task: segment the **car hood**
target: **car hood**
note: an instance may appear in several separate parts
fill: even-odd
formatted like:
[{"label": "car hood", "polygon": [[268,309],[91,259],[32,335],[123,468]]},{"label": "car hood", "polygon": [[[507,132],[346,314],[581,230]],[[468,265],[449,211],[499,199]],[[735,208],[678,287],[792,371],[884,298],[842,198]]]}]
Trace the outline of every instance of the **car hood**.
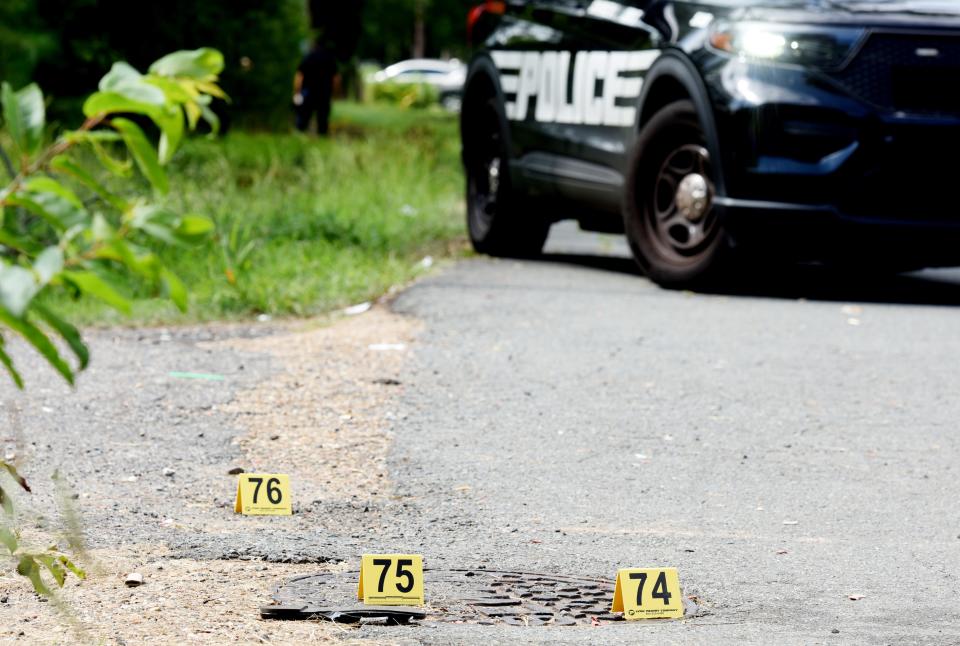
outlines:
[{"label": "car hood", "polygon": [[951,27],[960,26],[960,0],[759,0],[701,0],[696,4],[708,10],[714,7],[738,20],[762,19],[801,22],[854,24],[865,25],[926,25],[936,27],[947,26]]}]

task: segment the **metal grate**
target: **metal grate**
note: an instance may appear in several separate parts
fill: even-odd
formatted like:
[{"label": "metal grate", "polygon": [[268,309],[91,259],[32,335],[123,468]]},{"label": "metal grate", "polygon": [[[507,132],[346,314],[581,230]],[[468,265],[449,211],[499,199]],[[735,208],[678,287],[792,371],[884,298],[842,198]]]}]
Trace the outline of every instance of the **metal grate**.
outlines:
[{"label": "metal grate", "polygon": [[908,34],[876,32],[871,34],[853,60],[845,68],[830,75],[852,93],[872,104],[886,110],[922,114],[960,114],[960,35],[922,34],[912,33]]},{"label": "metal grate", "polygon": [[[274,594],[272,604],[261,608],[261,617],[276,619],[325,619],[347,623],[376,620],[392,623],[404,623],[425,619],[429,621],[526,626],[560,626],[595,625],[623,620],[622,614],[610,612],[614,588],[613,581],[535,573],[476,570],[428,570],[424,573],[429,596],[427,608],[383,608],[364,606],[356,601],[357,573],[324,573],[294,578],[281,585]],[[694,598],[684,597],[684,614],[688,618],[701,611]]]}]

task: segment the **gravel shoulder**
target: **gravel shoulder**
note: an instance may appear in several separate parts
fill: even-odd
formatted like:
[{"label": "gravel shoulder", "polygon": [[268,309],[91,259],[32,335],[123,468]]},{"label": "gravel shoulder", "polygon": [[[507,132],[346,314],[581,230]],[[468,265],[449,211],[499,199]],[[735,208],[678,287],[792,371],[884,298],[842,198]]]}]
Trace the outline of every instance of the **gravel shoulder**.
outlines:
[{"label": "gravel shoulder", "polygon": [[[446,644],[623,643],[960,644],[960,520],[955,385],[960,279],[956,274],[879,282],[868,291],[800,283],[794,293],[699,294],[661,290],[633,273],[615,243],[603,238],[615,257],[597,258],[597,240],[581,237],[539,262],[469,260],[422,281],[390,303],[355,317],[291,324],[94,332],[94,365],[72,392],[44,371],[30,372],[27,395],[0,390],[7,426],[0,439],[34,483],[33,509],[53,507],[50,473],[58,467],[76,491],[95,565],[90,581],[70,584],[62,595],[87,632],[78,634],[56,609],[27,593],[23,581],[0,570],[0,640],[28,643],[332,642]],[[422,552],[428,568],[481,568],[612,578],[620,566],[677,566],[685,595],[696,596],[704,612],[686,621],[564,628],[439,623],[398,628],[261,621],[257,613],[276,585],[297,574],[357,570],[361,553]],[[234,516],[235,467],[288,473],[293,477],[295,514],[287,519]],[[29,518],[28,534],[39,542],[51,536],[51,522]],[[145,586],[126,589],[121,578],[134,568],[146,576]]]},{"label": "gravel shoulder", "polygon": [[[257,613],[275,586],[289,576],[354,566],[361,540],[376,532],[383,503],[392,493],[385,466],[391,405],[401,389],[401,370],[417,323],[378,306],[362,316],[279,325],[97,331],[91,335],[94,363],[73,392],[42,370],[30,371],[26,394],[4,390],[2,413],[10,422],[1,441],[33,484],[35,494],[20,499],[31,511],[55,509],[50,473],[57,467],[74,490],[91,551],[84,563],[91,575],[82,585],[71,579],[61,596],[75,621],[70,621],[50,603],[39,601],[16,575],[0,571],[0,640],[35,642],[167,643],[189,641],[292,642],[352,639],[345,627],[309,622],[264,622]],[[227,473],[234,468],[291,474],[295,515],[288,518],[239,517],[232,512],[237,477]],[[57,522],[27,518],[25,536],[39,545],[49,542]],[[122,583],[127,572],[142,572],[146,584],[130,589]],[[390,343],[389,349],[371,350],[379,343]]]}]

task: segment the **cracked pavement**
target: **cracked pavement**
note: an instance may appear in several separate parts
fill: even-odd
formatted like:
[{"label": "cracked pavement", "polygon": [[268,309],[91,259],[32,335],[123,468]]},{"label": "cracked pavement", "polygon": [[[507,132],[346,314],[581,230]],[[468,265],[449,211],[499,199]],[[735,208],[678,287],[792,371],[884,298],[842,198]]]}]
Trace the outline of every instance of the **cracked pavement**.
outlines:
[{"label": "cracked pavement", "polygon": [[[384,489],[297,502],[292,520],[233,518],[230,467],[246,459],[234,440],[244,432],[225,408],[239,393],[284,373],[286,364],[270,355],[208,344],[209,337],[269,336],[277,330],[255,325],[204,329],[94,332],[94,365],[73,394],[44,372],[32,373],[20,416],[33,464],[60,468],[77,487],[95,548],[148,542],[168,545],[171,559],[262,559],[271,562],[358,564],[361,552],[422,552],[429,567],[483,567],[602,577],[631,566],[676,566],[686,595],[698,596],[705,612],[691,620],[585,628],[524,628],[449,624],[390,628],[368,626],[331,637],[426,643],[632,643],[648,638],[673,643],[960,643],[960,531],[956,375],[960,344],[960,271],[937,271],[856,284],[807,267],[723,293],[664,291],[634,272],[619,238],[580,233],[563,224],[553,233],[544,259],[537,261],[470,259],[443,269],[398,295],[392,311],[420,323],[400,367],[385,376],[399,380],[381,403],[382,429],[389,441]],[[224,374],[223,382],[170,380],[171,370]]]}]

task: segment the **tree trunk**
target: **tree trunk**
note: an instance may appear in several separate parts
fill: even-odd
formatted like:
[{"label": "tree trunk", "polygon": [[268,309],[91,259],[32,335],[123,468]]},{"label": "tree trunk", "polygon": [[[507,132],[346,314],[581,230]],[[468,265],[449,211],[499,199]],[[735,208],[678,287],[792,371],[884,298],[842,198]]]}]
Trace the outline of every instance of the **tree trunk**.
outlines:
[{"label": "tree trunk", "polygon": [[424,58],[426,46],[425,39],[425,26],[426,0],[416,0],[414,9],[415,13],[414,34],[412,53],[412,58]]}]

